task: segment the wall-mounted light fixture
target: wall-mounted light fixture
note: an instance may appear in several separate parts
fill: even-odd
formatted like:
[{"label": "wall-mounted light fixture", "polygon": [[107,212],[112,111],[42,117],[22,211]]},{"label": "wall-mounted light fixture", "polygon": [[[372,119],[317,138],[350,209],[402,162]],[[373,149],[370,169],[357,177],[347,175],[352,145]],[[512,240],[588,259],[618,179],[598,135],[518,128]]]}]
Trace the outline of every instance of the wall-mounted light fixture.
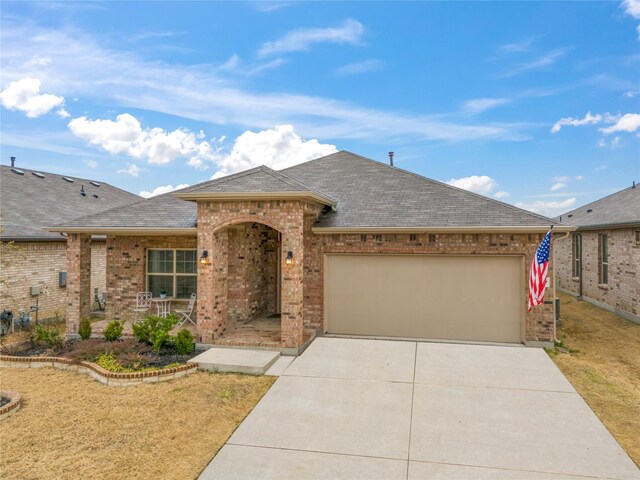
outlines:
[{"label": "wall-mounted light fixture", "polygon": [[287,254],[285,261],[286,264],[289,265],[293,263],[293,253],[292,251],[288,251]]},{"label": "wall-mounted light fixture", "polygon": [[209,262],[208,255],[208,251],[204,249],[200,258],[200,264],[203,265],[207,265]]}]

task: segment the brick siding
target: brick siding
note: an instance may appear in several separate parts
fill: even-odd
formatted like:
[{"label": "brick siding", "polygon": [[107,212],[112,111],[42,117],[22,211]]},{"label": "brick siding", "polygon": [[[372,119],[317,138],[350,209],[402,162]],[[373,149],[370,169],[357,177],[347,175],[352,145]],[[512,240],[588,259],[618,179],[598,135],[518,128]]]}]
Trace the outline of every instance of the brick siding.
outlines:
[{"label": "brick siding", "polygon": [[[583,296],[637,316],[640,316],[640,245],[636,244],[634,228],[618,229],[591,231],[582,231],[582,254]],[[572,236],[557,242],[556,249],[557,279],[558,286],[574,294],[579,296],[579,277],[574,277],[572,269]],[[608,234],[609,249],[608,268],[608,285],[599,284],[599,257],[598,234]]]},{"label": "brick siding", "polygon": [[[28,309],[35,304],[35,298],[30,296],[29,292],[30,286],[40,286],[44,292],[38,299],[39,312],[38,319],[66,318],[66,287],[59,287],[59,273],[67,270],[66,242],[49,242],[13,242],[14,247],[2,256],[0,276],[0,309],[11,309],[16,317],[20,309]],[[105,267],[106,263],[105,241],[94,241],[92,249],[91,286],[91,293],[95,287],[101,292],[105,289],[106,281]],[[35,313],[30,315],[35,319]]]}]

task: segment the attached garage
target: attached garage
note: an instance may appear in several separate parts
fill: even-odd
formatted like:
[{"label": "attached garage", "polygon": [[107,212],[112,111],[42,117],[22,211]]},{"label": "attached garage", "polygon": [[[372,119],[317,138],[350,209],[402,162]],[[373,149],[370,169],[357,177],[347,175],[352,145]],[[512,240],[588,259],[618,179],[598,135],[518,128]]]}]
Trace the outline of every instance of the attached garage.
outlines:
[{"label": "attached garage", "polygon": [[522,256],[438,255],[354,255],[326,254],[325,259],[325,328],[327,333],[333,334],[471,341],[521,343],[523,339],[522,326],[525,306],[524,263]]}]

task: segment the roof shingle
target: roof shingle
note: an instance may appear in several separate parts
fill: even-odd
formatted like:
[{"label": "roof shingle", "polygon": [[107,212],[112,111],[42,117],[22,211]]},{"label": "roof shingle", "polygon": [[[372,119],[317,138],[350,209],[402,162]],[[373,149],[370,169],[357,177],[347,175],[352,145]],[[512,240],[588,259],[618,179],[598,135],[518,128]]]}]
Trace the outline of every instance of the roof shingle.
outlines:
[{"label": "roof shingle", "polygon": [[636,187],[635,185],[627,188],[603,198],[590,203],[556,217],[557,220],[564,224],[576,226],[581,228],[588,227],[600,227],[620,225],[633,225],[640,224],[640,187]]}]

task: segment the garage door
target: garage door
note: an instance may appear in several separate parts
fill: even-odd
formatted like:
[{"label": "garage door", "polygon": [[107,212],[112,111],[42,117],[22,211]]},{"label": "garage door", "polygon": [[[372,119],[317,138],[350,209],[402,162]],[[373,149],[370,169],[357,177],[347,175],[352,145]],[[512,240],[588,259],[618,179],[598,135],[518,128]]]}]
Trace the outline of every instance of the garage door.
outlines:
[{"label": "garage door", "polygon": [[325,255],[325,323],[327,332],[336,334],[472,341],[521,342],[521,321],[524,305],[524,275],[521,257],[501,256],[368,255]]}]

